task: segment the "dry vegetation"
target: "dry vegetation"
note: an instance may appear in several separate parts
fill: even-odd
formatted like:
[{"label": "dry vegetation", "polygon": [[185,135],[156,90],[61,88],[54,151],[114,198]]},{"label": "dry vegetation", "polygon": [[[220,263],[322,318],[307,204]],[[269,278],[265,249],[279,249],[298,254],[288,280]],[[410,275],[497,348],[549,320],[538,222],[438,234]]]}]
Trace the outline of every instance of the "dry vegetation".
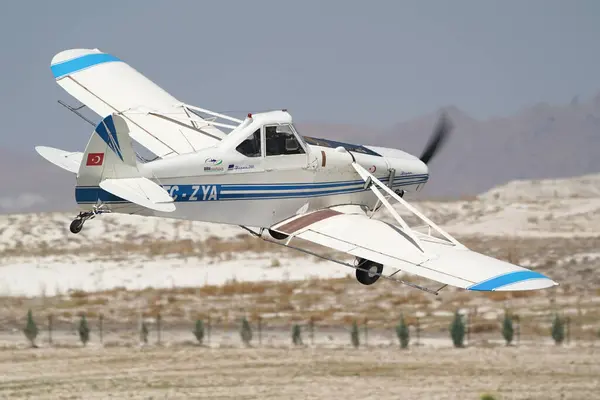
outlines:
[{"label": "dry vegetation", "polygon": [[413,330],[418,317],[423,337],[446,337],[453,313],[458,309],[469,314],[471,332],[481,338],[498,338],[504,308],[521,317],[520,333],[525,340],[540,336],[547,337],[555,310],[571,318],[571,338],[578,340],[595,340],[600,324],[600,296],[586,297],[560,287],[555,290],[532,292],[515,292],[479,293],[448,289],[436,296],[383,280],[370,287],[361,286],[350,276],[346,278],[279,282],[247,282],[231,281],[224,285],[165,289],[148,288],[140,291],[132,291],[121,288],[93,293],[74,291],[64,295],[42,298],[3,298],[0,316],[3,329],[22,329],[27,309],[32,309],[41,327],[46,325],[46,316],[53,315],[55,329],[70,329],[82,313],[93,319],[103,316],[105,323],[110,324],[114,330],[130,332],[140,318],[145,318],[152,324],[157,316],[161,315],[165,329],[189,329],[196,319],[210,319],[214,327],[232,327],[245,315],[255,324],[260,318],[265,327],[287,329],[294,322],[305,324],[312,319],[317,327],[348,327],[354,320],[367,321],[371,328],[390,330],[397,324],[400,313],[404,314]]}]

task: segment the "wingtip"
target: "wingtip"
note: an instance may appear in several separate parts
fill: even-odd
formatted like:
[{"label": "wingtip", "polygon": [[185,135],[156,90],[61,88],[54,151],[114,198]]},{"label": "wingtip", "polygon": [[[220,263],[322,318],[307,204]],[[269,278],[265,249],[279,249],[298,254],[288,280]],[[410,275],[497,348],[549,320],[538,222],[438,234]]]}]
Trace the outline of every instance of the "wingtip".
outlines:
[{"label": "wingtip", "polygon": [[112,62],[121,61],[120,59],[110,54],[102,52],[98,49],[71,49],[60,52],[53,57],[50,68],[55,78],[55,80],[95,66],[101,64]]},{"label": "wingtip", "polygon": [[558,283],[548,278],[541,278],[535,279],[525,280],[521,281],[495,289],[495,291],[520,291],[539,290],[546,289],[558,286]]}]

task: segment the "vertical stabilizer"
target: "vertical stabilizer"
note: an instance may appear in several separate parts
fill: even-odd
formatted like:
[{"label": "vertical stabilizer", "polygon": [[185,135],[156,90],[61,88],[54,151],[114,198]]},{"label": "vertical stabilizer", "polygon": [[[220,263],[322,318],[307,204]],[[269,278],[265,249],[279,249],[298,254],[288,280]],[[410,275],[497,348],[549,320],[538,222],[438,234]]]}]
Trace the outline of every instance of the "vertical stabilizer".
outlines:
[{"label": "vertical stabilizer", "polygon": [[111,114],[103,119],[96,127],[90,138],[82,158],[77,177],[77,186],[97,186],[103,179],[134,178],[140,176],[127,124],[123,118],[115,114]]}]

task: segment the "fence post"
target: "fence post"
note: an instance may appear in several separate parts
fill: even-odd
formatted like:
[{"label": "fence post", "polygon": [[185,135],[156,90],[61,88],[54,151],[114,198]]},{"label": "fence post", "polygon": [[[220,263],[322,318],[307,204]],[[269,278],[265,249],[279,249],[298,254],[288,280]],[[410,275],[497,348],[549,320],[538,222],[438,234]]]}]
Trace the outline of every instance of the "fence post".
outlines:
[{"label": "fence post", "polygon": [[100,344],[103,345],[103,316],[102,312],[99,316],[99,336]]},{"label": "fence post", "polygon": [[260,315],[256,318],[258,318],[258,336],[259,346],[262,345],[262,319]]},{"label": "fence post", "polygon": [[570,324],[571,320],[569,316],[568,315],[565,319],[566,325],[566,342],[568,346],[570,343],[570,335],[571,329]]},{"label": "fence post", "polygon": [[520,342],[520,327],[521,323],[520,316],[518,315],[514,315],[513,318],[513,322],[514,320],[517,324],[516,325],[516,345],[518,346]]},{"label": "fence post", "polygon": [[365,316],[363,323],[363,325],[365,340],[365,347],[368,346],[368,328],[367,323],[368,325],[368,320]]},{"label": "fence post", "polygon": [[470,323],[471,321],[470,314],[467,310],[466,317],[466,343],[467,341],[466,346],[469,346],[470,344]]},{"label": "fence post", "polygon": [[420,319],[417,315],[416,320],[416,346],[419,346],[420,344]]},{"label": "fence post", "polygon": [[309,320],[309,334],[311,342],[311,345],[315,346],[314,345],[314,318],[311,316]]},{"label": "fence post", "polygon": [[51,346],[53,342],[52,341],[53,320],[53,318],[52,314],[49,314],[48,317],[48,327],[49,341],[49,345]]},{"label": "fence post", "polygon": [[156,323],[157,321],[157,345],[160,345],[161,343],[161,315],[159,311],[157,314]]},{"label": "fence post", "polygon": [[211,321],[210,312],[207,317],[207,344],[210,345],[211,327]]}]

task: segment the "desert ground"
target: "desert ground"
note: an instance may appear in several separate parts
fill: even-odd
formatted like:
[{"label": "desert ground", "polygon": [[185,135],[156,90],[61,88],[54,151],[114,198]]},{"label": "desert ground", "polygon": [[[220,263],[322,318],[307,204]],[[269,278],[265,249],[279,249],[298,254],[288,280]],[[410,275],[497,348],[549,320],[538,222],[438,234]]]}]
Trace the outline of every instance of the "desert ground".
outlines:
[{"label": "desert ground", "polygon": [[[471,249],[540,271],[561,284],[550,291],[479,293],[447,288],[436,296],[386,280],[362,287],[346,267],[260,241],[238,228],[205,223],[109,214],[88,222],[79,236],[67,233],[71,215],[61,213],[0,215],[0,398],[103,398],[209,398],[213,399],[276,398],[478,399],[487,392],[495,399],[600,399],[600,279],[596,272],[600,262],[600,174],[573,179],[512,182],[469,200],[416,202],[416,206]],[[456,311],[464,315],[469,331],[466,348],[453,349],[448,329]],[[516,346],[505,347],[500,330],[506,313],[518,317]],[[567,319],[567,338],[561,347],[553,344],[550,335],[552,320],[557,314]],[[198,318],[211,323],[212,339],[203,346],[198,346],[191,331]],[[402,314],[410,328],[411,344],[408,350],[400,350],[394,329]],[[28,348],[23,332],[29,309],[38,326],[37,348]],[[348,331],[354,321],[370,333],[357,350],[351,347]],[[239,339],[239,322],[246,316],[256,331],[249,349]],[[76,330],[82,314],[86,316],[92,329],[90,342],[82,348]],[[302,325],[305,346],[293,347],[289,336],[292,324]],[[440,286],[403,273],[398,277],[433,289]],[[140,327],[143,321],[151,330],[148,345],[140,346]],[[314,342],[305,335],[309,320],[315,327]],[[259,321],[265,330],[259,342],[256,328]],[[158,315],[161,323],[161,343],[157,343]],[[99,322],[103,324],[102,343],[99,337]],[[330,251],[326,256],[344,257]],[[52,344],[47,332],[52,326]]]},{"label": "desert ground", "polygon": [[490,394],[496,399],[597,399],[600,386],[600,347],[555,348],[546,346],[532,346],[452,349],[427,347],[404,350],[390,346],[362,348],[208,348],[191,346],[133,348],[117,347],[6,349],[0,351],[0,397],[8,399],[102,399],[109,398],[132,399],[324,399],[480,399],[483,394]]}]

